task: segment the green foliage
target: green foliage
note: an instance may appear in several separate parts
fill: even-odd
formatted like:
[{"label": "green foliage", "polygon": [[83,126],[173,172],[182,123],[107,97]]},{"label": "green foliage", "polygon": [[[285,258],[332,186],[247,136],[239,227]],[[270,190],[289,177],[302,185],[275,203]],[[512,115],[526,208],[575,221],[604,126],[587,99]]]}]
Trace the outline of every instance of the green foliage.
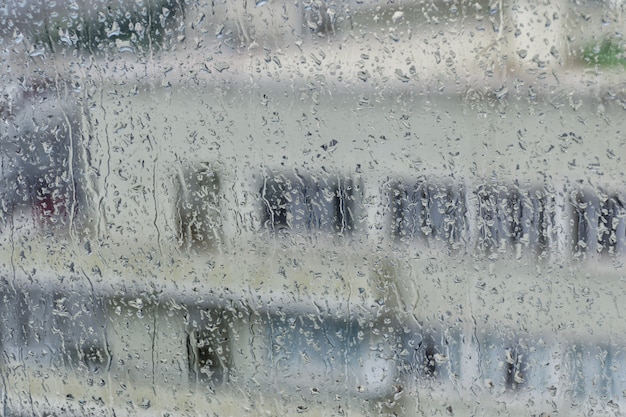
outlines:
[{"label": "green foliage", "polygon": [[626,66],[626,52],[624,48],[624,43],[612,38],[606,38],[596,42],[585,47],[583,54],[583,61],[588,65],[596,65],[605,67]]}]

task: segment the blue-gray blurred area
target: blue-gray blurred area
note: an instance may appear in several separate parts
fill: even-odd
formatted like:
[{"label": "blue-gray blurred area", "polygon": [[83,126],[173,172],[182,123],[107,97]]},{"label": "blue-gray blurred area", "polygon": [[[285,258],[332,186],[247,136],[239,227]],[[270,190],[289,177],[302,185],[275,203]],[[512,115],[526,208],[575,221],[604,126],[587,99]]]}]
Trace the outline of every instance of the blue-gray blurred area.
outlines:
[{"label": "blue-gray blurred area", "polygon": [[2,124],[2,134],[0,144],[1,166],[1,199],[3,220],[7,221],[17,210],[24,211],[29,209],[38,222],[49,226],[55,223],[67,223],[76,214],[80,198],[80,193],[76,184],[81,180],[77,177],[80,165],[75,139],[80,135],[76,101],[66,84],[47,79],[21,82],[5,93],[1,106]]},{"label": "blue-gray blurred area", "polygon": [[119,49],[132,52],[144,52],[158,49],[165,39],[171,37],[175,24],[183,14],[185,3],[173,0],[143,1],[131,2],[119,0],[115,1],[97,2],[78,0],[63,2],[32,1],[9,1],[0,6],[0,33],[0,37],[11,38],[18,43],[24,43],[31,57],[48,55],[66,50],[76,50],[100,56],[114,49]]}]

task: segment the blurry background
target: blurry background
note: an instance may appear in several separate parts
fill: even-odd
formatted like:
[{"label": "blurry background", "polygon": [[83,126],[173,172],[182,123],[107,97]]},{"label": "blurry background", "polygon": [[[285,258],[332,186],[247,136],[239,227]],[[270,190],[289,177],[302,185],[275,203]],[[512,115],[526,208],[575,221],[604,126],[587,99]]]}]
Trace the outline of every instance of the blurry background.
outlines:
[{"label": "blurry background", "polygon": [[139,1],[7,1],[0,3],[1,98],[0,305],[0,399],[4,415],[530,415],[619,415],[625,403],[626,378],[622,310],[626,248],[624,177],[625,50],[621,2],[585,1],[296,1]]}]

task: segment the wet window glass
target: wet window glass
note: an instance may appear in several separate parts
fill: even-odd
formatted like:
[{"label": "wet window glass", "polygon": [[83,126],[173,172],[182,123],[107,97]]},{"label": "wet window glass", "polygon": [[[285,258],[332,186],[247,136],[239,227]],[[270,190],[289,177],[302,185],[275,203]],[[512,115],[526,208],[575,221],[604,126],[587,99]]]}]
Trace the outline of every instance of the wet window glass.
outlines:
[{"label": "wet window glass", "polygon": [[618,415],[626,406],[626,364],[623,310],[626,245],[626,83],[625,8],[620,1],[313,0],[203,1],[189,0],[6,0],[0,4],[0,404],[3,415],[239,415],[243,416]]}]

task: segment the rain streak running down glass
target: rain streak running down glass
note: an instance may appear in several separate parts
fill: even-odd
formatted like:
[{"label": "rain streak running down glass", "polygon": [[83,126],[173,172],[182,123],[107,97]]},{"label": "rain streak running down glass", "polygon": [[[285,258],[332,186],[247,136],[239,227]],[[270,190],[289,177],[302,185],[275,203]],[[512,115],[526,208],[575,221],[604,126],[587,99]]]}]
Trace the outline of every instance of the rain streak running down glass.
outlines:
[{"label": "rain streak running down glass", "polygon": [[626,302],[626,79],[626,6],[619,0],[213,0],[3,0],[0,9],[0,415],[23,416],[618,416],[626,409]]}]

